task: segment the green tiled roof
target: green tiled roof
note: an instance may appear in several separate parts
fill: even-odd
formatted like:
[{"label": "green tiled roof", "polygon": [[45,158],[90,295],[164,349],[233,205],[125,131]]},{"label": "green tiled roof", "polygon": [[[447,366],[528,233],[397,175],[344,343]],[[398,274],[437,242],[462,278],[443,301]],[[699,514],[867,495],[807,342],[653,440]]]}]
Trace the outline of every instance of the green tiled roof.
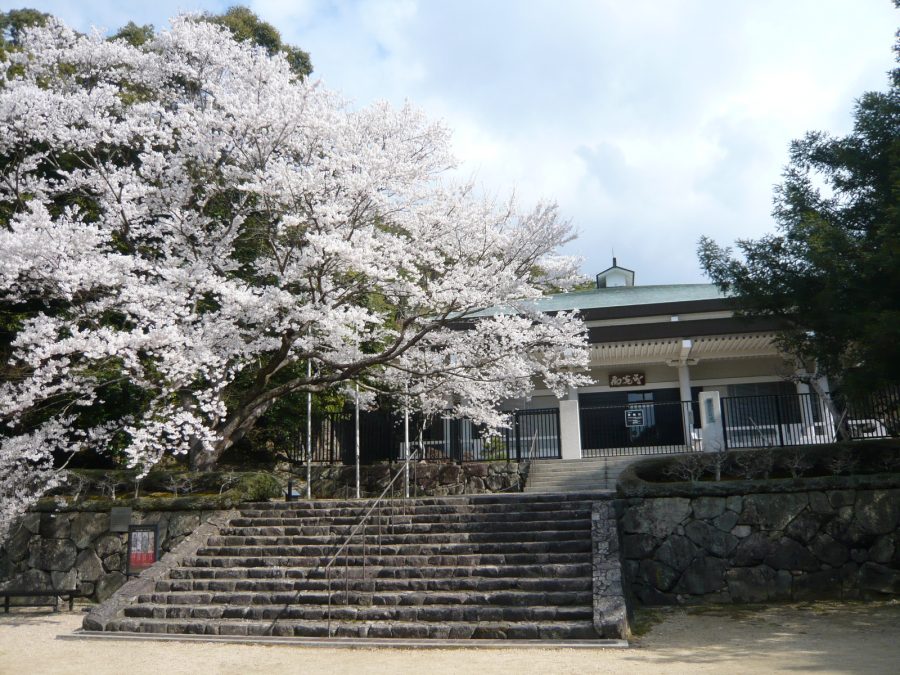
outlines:
[{"label": "green tiled roof", "polygon": [[[678,284],[676,285],[658,285],[615,287],[550,295],[530,301],[529,305],[542,312],[551,312],[577,309],[582,310],[629,306],[650,305],[664,303],[699,301],[720,299],[728,297],[713,284]],[[491,308],[478,314],[485,315],[513,311],[510,309]]]}]

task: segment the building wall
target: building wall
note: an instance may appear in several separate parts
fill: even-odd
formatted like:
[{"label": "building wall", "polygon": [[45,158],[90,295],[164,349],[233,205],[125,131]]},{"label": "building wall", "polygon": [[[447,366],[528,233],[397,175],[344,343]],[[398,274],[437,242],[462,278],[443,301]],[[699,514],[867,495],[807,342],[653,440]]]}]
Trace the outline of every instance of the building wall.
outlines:
[{"label": "building wall", "polygon": [[701,361],[695,365],[689,367],[692,384],[699,386],[708,384],[715,385],[732,380],[752,381],[760,378],[768,380],[783,380],[785,375],[791,373],[782,358],[774,357],[768,358],[756,358]]}]

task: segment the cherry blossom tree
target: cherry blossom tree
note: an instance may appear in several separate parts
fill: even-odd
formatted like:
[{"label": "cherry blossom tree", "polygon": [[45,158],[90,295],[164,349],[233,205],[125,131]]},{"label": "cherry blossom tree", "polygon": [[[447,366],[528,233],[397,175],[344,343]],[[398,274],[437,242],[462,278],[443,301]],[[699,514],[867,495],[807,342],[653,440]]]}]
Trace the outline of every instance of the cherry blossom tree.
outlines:
[{"label": "cherry blossom tree", "polygon": [[147,469],[166,452],[191,454],[194,467],[207,468],[280,397],[299,391],[321,391],[361,380],[368,391],[404,392],[406,402],[424,410],[448,409],[487,424],[503,424],[496,407],[505,398],[526,395],[537,378],[559,393],[582,382],[587,356],[583,325],[574,314],[542,315],[527,304],[545,289],[577,282],[577,262],[554,254],[573,234],[551,203],[523,210],[514,202],[481,198],[470,184],[453,182],[448,131],[411,107],[393,108],[383,102],[356,110],[324,86],[297,78],[283,55],[235,41],[222,27],[184,15],[142,46],[77,34],[55,20],[22,36],[21,51],[6,55],[0,101],[0,301],[15,317],[8,374],[0,386],[1,461],[46,467],[46,457],[87,445],[123,455],[130,465]]}]

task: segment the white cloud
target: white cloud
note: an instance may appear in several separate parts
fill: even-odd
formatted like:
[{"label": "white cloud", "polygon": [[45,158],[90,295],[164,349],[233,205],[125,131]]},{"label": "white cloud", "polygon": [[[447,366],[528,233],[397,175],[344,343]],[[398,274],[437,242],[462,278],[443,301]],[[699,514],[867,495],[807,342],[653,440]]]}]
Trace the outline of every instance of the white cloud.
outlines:
[{"label": "white cloud", "polygon": [[[382,97],[398,104],[409,98],[453,129],[463,177],[473,175],[488,193],[500,194],[514,186],[521,199],[554,198],[583,234],[570,248],[586,258],[586,274],[607,267],[613,247],[621,263],[637,271],[639,283],[665,283],[702,281],[694,250],[699,234],[711,234],[726,243],[772,230],[771,200],[792,140],[815,128],[843,134],[850,129],[853,100],[865,90],[885,88],[898,14],[887,0],[756,0],[747,3],[712,0],[488,0],[253,0],[250,7],[281,30],[284,39],[309,51],[317,75],[360,105]],[[129,6],[97,0],[69,3],[33,1],[84,29],[91,23],[115,27],[129,20],[164,25],[167,16],[199,4],[163,1]],[[220,12],[228,2],[200,2],[202,8]]]}]

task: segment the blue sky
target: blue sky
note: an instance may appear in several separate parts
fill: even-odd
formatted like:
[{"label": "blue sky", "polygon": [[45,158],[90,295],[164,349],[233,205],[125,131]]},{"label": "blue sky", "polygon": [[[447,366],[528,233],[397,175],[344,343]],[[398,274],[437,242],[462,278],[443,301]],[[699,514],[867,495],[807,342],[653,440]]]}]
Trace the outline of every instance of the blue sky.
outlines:
[{"label": "blue sky", "polygon": [[[451,127],[463,177],[473,177],[487,193],[501,195],[513,188],[525,204],[542,197],[556,200],[580,233],[566,251],[586,258],[582,269],[589,276],[607,267],[614,250],[620,264],[635,270],[637,284],[703,282],[695,253],[698,236],[708,233],[724,243],[772,232],[772,190],[787,159],[789,142],[811,129],[843,134],[851,128],[853,100],[866,90],[885,89],[893,58],[891,49],[900,14],[889,0],[494,0],[261,0],[245,3],[280,30],[285,40],[310,52],[316,76],[360,106],[381,98],[398,104],[409,100]],[[94,26],[113,30],[130,20],[165,27],[168,18],[183,11],[221,11],[232,3],[193,0],[134,2],[32,0],[23,4],[51,12],[82,31]],[[4,11],[22,4],[1,2]]]}]

